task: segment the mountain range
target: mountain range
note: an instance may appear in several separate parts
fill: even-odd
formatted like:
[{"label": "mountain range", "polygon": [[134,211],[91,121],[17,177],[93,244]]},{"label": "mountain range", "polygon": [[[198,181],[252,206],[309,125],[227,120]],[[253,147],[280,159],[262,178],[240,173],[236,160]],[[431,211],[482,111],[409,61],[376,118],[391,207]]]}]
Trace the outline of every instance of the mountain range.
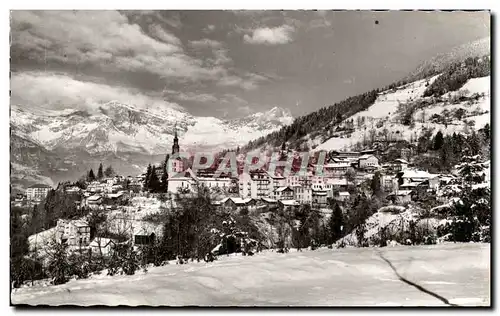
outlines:
[{"label": "mountain range", "polygon": [[288,110],[276,107],[266,112],[256,113],[243,118],[228,120],[219,119],[214,117],[195,117],[184,111],[175,109],[148,110],[117,102],[109,102],[100,106],[97,110],[92,112],[79,110],[52,111],[26,108],[19,105],[12,105],[10,113],[11,141],[11,185],[20,188],[34,182],[42,182],[52,185],[57,181],[73,179],[82,175],[91,168],[96,168],[101,161],[106,164],[111,164],[116,171],[126,174],[136,174],[142,172],[147,164],[161,160],[171,149],[174,132],[178,133],[182,151],[217,151],[221,148],[236,148],[257,137],[263,136],[292,122],[293,118]]}]

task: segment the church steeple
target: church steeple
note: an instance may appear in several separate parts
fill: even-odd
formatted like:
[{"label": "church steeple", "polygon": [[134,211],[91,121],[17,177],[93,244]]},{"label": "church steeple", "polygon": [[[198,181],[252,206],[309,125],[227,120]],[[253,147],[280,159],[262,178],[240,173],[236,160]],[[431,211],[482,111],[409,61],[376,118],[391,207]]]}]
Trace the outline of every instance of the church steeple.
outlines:
[{"label": "church steeple", "polygon": [[175,124],[174,138],[174,142],[172,146],[172,154],[178,153],[179,151],[179,146],[178,142],[177,129]]}]

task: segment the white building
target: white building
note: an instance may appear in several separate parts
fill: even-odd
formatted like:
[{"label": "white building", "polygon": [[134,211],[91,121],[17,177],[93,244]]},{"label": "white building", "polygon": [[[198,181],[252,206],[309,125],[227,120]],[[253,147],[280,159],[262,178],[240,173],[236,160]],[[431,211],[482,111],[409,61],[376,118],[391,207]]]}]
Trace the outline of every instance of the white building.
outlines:
[{"label": "white building", "polygon": [[311,187],[301,186],[295,186],[294,188],[293,186],[294,194],[294,199],[298,202],[302,204],[309,204],[309,206],[312,202],[312,189]]},{"label": "white building", "polygon": [[181,191],[188,191],[192,192],[198,184],[198,180],[194,174],[191,169],[187,169],[183,174],[168,178],[168,192],[175,194]]},{"label": "white building", "polygon": [[70,246],[87,246],[90,242],[90,226],[86,221],[82,220],[67,220],[59,219],[57,223],[56,230],[56,238],[57,242],[66,244]]},{"label": "white building", "polygon": [[377,158],[373,155],[368,155],[363,155],[359,157],[358,163],[358,167],[361,169],[374,168],[378,167],[378,158]]},{"label": "white building", "polygon": [[294,199],[294,190],[291,188],[287,186],[283,187],[281,187],[274,190],[273,195],[273,199],[278,200],[290,200]]},{"label": "white building", "polygon": [[44,199],[52,188],[50,186],[42,184],[36,184],[38,185],[33,185],[29,187],[26,191],[26,196],[28,200],[36,201],[40,201]]},{"label": "white building", "polygon": [[250,171],[252,172],[240,174],[238,183],[239,185],[239,195],[244,198],[249,197],[254,199],[258,199],[264,197],[269,197],[272,191],[271,178],[267,172],[263,171]]}]

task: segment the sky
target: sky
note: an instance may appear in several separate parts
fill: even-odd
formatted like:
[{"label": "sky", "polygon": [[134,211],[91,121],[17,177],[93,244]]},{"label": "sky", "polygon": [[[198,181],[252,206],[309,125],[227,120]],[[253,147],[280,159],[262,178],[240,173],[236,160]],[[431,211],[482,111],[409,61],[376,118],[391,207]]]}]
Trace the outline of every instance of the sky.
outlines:
[{"label": "sky", "polygon": [[296,11],[11,11],[11,104],[32,108],[93,110],[103,103],[115,100],[143,108],[176,108],[197,116],[212,116],[231,119],[279,107],[289,109],[293,116],[303,115],[351,96],[385,86],[404,77],[422,62],[462,44],[490,36],[490,17],[488,12],[318,11]]}]

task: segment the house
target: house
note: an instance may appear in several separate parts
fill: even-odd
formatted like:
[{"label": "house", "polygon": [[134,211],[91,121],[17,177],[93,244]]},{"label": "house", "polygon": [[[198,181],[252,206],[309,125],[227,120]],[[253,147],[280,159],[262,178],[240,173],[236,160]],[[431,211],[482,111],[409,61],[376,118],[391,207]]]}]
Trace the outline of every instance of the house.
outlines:
[{"label": "house", "polygon": [[82,191],[81,190],[79,187],[75,186],[69,186],[65,188],[65,193],[68,194],[78,194]]},{"label": "house", "polygon": [[431,174],[425,171],[411,169],[407,169],[405,170],[400,172],[395,176],[398,180],[399,189],[406,188],[412,188],[416,186],[418,184],[416,184],[435,177],[436,175]]},{"label": "house", "polygon": [[162,229],[161,225],[155,224],[149,222],[143,221],[137,221],[132,224],[133,226],[133,240],[134,246],[140,246],[149,245],[155,242],[156,238],[161,236],[161,229]]},{"label": "house", "polygon": [[87,246],[90,242],[90,227],[87,221],[81,220],[69,220],[59,219],[57,223],[56,230],[56,240],[61,243],[66,244],[70,246]]},{"label": "house", "polygon": [[295,186],[294,188],[293,186],[294,194],[294,199],[300,203],[301,204],[309,204],[309,206],[312,202],[312,191],[311,187],[303,186]]},{"label": "house", "polygon": [[344,201],[350,198],[350,193],[346,191],[340,191],[342,192],[338,192],[335,198],[336,200],[340,201]]},{"label": "house", "polygon": [[328,203],[328,193],[327,191],[317,190],[312,190],[312,207],[315,208],[323,208],[327,207]]},{"label": "house", "polygon": [[363,169],[373,169],[378,168],[378,157],[377,159],[374,155],[368,154],[367,154],[359,157],[358,162],[358,168]]},{"label": "house", "polygon": [[91,195],[93,196],[89,196],[86,200],[86,205],[92,209],[99,208],[103,201],[103,199],[101,195]]},{"label": "house", "polygon": [[290,200],[294,199],[294,190],[288,186],[284,186],[286,187],[280,187],[274,190],[273,194],[273,198],[276,200]]},{"label": "house", "polygon": [[123,191],[116,193],[111,193],[107,194],[107,198],[115,202],[117,202],[122,201],[125,197],[125,195]]},{"label": "house", "polygon": [[390,192],[394,191],[397,187],[397,180],[394,176],[390,175],[381,175],[381,178],[380,176],[382,190],[386,192]]},{"label": "house", "polygon": [[407,160],[403,159],[395,159],[392,165],[394,171],[398,172],[406,170],[408,167],[409,163]]},{"label": "house", "polygon": [[43,184],[35,184],[26,189],[26,194],[27,200],[34,201],[42,201],[47,196],[49,192],[52,188],[50,186]]},{"label": "house", "polygon": [[268,206],[276,206],[278,205],[278,201],[274,199],[263,197],[260,199],[262,204]]},{"label": "house", "polygon": [[277,188],[286,186],[287,184],[287,180],[284,176],[272,174],[268,172],[266,173],[268,174],[270,179],[270,183],[271,191],[272,191]]},{"label": "house", "polygon": [[119,242],[115,239],[100,237],[95,237],[89,245],[89,247],[93,253],[101,254],[104,256],[109,256],[114,248],[118,243]]},{"label": "house", "polygon": [[250,198],[231,197],[227,197],[222,200],[218,202],[219,206],[223,208],[224,209],[236,210],[240,210],[243,208],[255,208],[257,201],[256,199]]},{"label": "house", "polygon": [[286,211],[292,211],[298,209],[299,206],[300,208],[300,203],[294,200],[282,200],[278,201],[278,207]]},{"label": "house", "polygon": [[341,177],[345,175],[348,171],[352,169],[351,164],[347,162],[342,162],[340,163],[331,163],[325,164],[323,168],[324,170],[324,175],[327,177]]},{"label": "house", "polygon": [[271,182],[271,178],[267,172],[263,170],[256,170],[246,173],[242,173],[239,177],[238,185],[239,187],[239,195],[244,198],[249,197],[256,199],[263,197],[269,197],[271,192],[272,187]]},{"label": "house", "polygon": [[395,203],[406,203],[411,202],[411,196],[412,190],[398,190],[388,195],[387,198],[388,199]]}]

